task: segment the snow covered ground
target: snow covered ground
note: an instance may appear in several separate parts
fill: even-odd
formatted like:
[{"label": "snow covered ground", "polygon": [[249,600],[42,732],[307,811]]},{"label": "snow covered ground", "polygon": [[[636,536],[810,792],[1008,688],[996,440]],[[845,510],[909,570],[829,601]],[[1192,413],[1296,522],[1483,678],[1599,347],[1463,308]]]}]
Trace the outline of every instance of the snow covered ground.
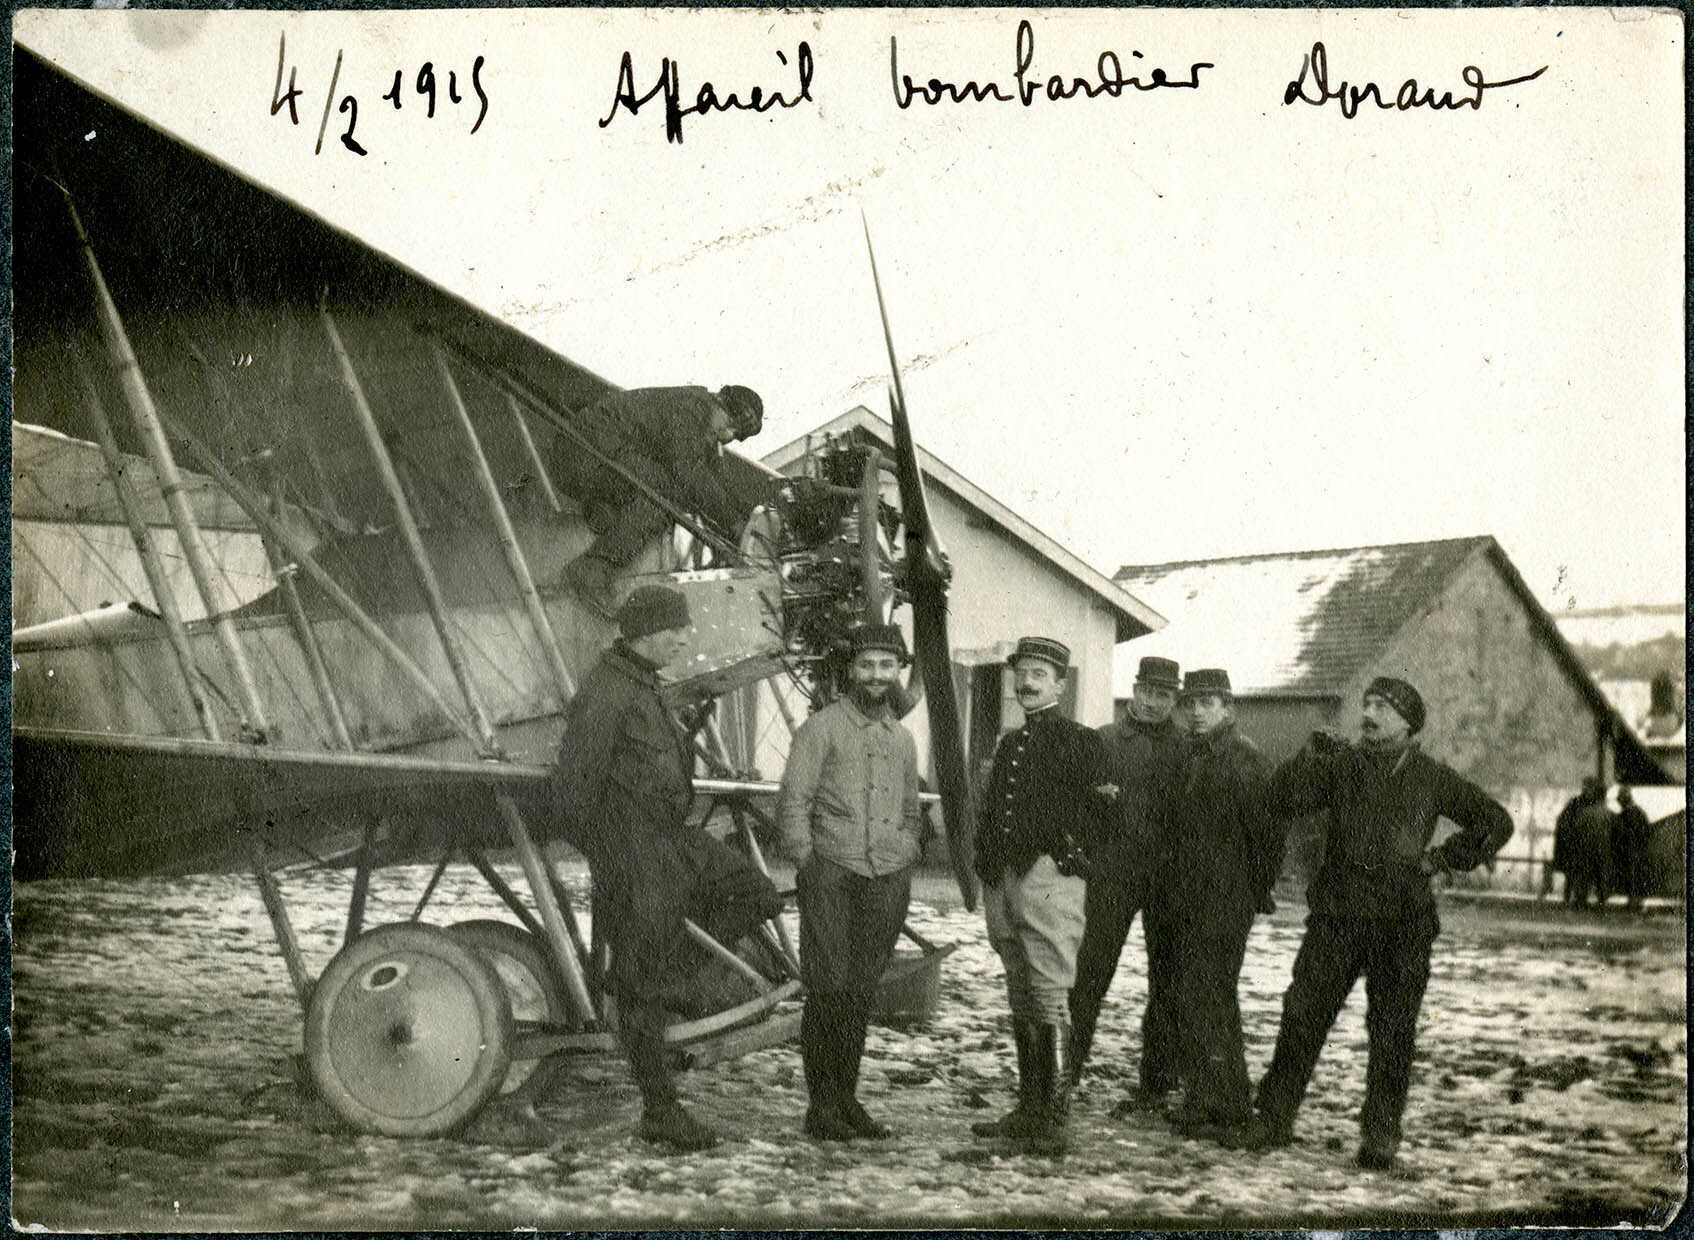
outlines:
[{"label": "snow covered ground", "polygon": [[[294,1082],[299,1016],[253,883],[237,876],[139,882],[30,884],[16,889],[14,1219],[53,1228],[166,1230],[1009,1225],[1130,1226],[1408,1224],[1471,1226],[1487,1221],[1664,1224],[1686,1191],[1687,1052],[1683,922],[1675,915],[1646,919],[1448,906],[1426,1002],[1400,1169],[1373,1175],[1351,1165],[1365,1068],[1362,987],[1334,1030],[1290,1148],[1253,1156],[1175,1137],[1160,1120],[1112,1121],[1107,1112],[1133,1074],[1144,972],[1139,928],[1132,935],[1101,1026],[1092,1075],[1074,1112],[1072,1154],[1057,1162],[971,1139],[967,1126],[1008,1104],[1013,1073],[999,968],[980,927],[940,882],[923,882],[911,921],[928,938],[960,945],[946,966],[940,1014],[922,1031],[872,1030],[860,1096],[899,1131],[892,1142],[828,1146],[798,1134],[805,1093],[795,1047],[774,1048],[683,1077],[684,1095],[727,1139],[706,1155],[667,1158],[632,1138],[639,1103],[619,1060],[582,1058],[553,1074],[531,1113],[502,1106],[458,1139],[404,1142],[343,1131]],[[1296,900],[1256,927],[1240,989],[1254,1078],[1266,1065],[1304,914]],[[309,965],[320,970],[337,946],[350,877],[334,874],[284,879]],[[380,874],[367,925],[407,918],[429,874],[408,868]],[[449,870],[432,921],[500,914],[474,872]]]}]

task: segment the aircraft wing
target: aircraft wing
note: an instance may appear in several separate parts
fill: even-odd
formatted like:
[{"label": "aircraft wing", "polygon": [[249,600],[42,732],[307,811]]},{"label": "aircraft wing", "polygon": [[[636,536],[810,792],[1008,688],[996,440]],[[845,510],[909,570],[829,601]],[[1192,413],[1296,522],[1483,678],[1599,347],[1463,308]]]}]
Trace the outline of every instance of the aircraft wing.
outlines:
[{"label": "aircraft wing", "polygon": [[[248,867],[251,845],[262,841],[274,861],[329,861],[356,847],[368,822],[381,815],[383,862],[436,858],[448,840],[469,847],[503,847],[505,831],[490,795],[501,788],[516,797],[533,834],[544,840],[557,834],[557,815],[549,803],[548,765],[469,761],[359,752],[297,751],[237,743],[21,727],[14,732],[14,841],[18,878],[127,877]],[[779,785],[764,781],[698,779],[697,793],[774,795]]]}]

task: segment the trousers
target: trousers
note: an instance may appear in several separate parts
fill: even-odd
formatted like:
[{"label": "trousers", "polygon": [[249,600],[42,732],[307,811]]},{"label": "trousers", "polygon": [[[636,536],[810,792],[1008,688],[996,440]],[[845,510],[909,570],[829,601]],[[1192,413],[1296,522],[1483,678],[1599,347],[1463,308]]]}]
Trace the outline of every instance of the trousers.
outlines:
[{"label": "trousers", "polygon": [[1174,1004],[1177,966],[1168,915],[1157,898],[1147,896],[1147,882],[1092,875],[1088,881],[1085,899],[1085,925],[1077,956],[1076,977],[1069,998],[1071,1025],[1079,1047],[1089,1048],[1105,997],[1115,976],[1125,941],[1137,914],[1141,914],[1147,957],[1147,990],[1142,1009],[1139,1081],[1143,1092],[1162,1093],[1178,1085],[1176,1010]]},{"label": "trousers", "polygon": [[1367,1138],[1393,1142],[1400,1136],[1415,1045],[1417,1021],[1429,974],[1431,949],[1440,925],[1432,906],[1405,919],[1311,916],[1295,962],[1291,983],[1283,999],[1282,1018],[1272,1062],[1258,1090],[1257,1107],[1273,1124],[1290,1124],[1303,1099],[1326,1038],[1357,979],[1362,975],[1366,984],[1368,1055],[1365,1099],[1359,1121]]},{"label": "trousers", "polygon": [[1084,933],[1086,884],[1081,877],[1060,875],[1051,856],[1043,853],[1022,876],[1003,868],[998,882],[984,888],[984,911],[990,943],[1003,960],[1011,1015],[1038,1024],[1069,1026],[1069,993],[1075,980],[1077,954]]}]

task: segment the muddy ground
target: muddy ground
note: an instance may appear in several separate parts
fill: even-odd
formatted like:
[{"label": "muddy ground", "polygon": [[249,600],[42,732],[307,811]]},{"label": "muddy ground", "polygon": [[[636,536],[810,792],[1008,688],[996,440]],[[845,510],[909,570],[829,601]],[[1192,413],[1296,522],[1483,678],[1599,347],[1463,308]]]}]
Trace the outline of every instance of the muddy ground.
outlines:
[{"label": "muddy ground", "polygon": [[[1331,1035],[1292,1148],[1251,1156],[1176,1137],[1158,1120],[1112,1121],[1107,1112],[1135,1071],[1133,1037],[1144,987],[1139,928],[1133,933],[1101,1027],[1093,1074],[1075,1108],[1073,1153],[1058,1162],[971,1140],[967,1126],[1009,1101],[1011,1063],[999,967],[973,915],[938,881],[922,882],[911,923],[928,938],[960,945],[947,964],[940,1013],[923,1030],[872,1030],[860,1095],[899,1132],[885,1144],[821,1145],[797,1133],[805,1095],[797,1050],[789,1044],[684,1076],[685,1096],[727,1139],[707,1155],[664,1157],[631,1136],[639,1102],[617,1060],[580,1058],[552,1076],[533,1108],[499,1107],[460,1138],[406,1142],[344,1131],[295,1083],[300,1019],[255,888],[246,878],[210,877],[121,883],[37,883],[15,891],[15,1220],[60,1230],[202,1230],[944,1225],[1213,1226],[1537,1222],[1664,1224],[1682,1205],[1688,1180],[1685,940],[1680,910],[1639,920],[1509,904],[1448,905],[1426,1002],[1401,1167],[1382,1174],[1352,1166],[1365,1062],[1361,988]],[[1254,1077],[1266,1066],[1304,914],[1297,899],[1256,927],[1240,989]],[[320,970],[337,946],[350,880],[345,873],[284,878],[309,965]],[[428,921],[499,915],[498,903],[471,871],[450,870]],[[428,877],[426,869],[383,872],[367,925],[405,919]]]}]

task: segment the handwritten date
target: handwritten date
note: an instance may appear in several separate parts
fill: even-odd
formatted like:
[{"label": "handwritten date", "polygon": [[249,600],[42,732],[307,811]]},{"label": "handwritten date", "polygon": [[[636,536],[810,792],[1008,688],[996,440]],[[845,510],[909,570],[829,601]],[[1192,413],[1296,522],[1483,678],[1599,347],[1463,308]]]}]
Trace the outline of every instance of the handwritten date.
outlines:
[{"label": "handwritten date", "polygon": [[[346,130],[339,136],[342,146],[355,155],[364,156],[369,152],[355,136],[358,120],[359,101],[351,92],[341,95],[337,104],[337,89],[344,53],[338,49],[325,100],[313,154],[320,154],[332,109],[347,117]],[[286,107],[291,125],[299,125],[298,102],[305,92],[298,84],[298,69],[287,63],[286,38],[280,35],[278,64],[269,113],[274,117]],[[425,61],[411,80],[415,95],[425,100],[426,118],[433,118],[437,112],[439,83],[434,63]],[[474,60],[469,77],[470,87],[480,106],[469,133],[476,134],[487,116],[489,100],[481,79],[486,57],[478,55]],[[402,110],[407,71],[398,68],[394,73],[391,88],[380,97],[392,103],[396,111]],[[457,70],[448,70],[446,85],[446,99],[454,106],[466,100],[460,91]],[[287,90],[282,89],[285,68],[287,73]]]}]

